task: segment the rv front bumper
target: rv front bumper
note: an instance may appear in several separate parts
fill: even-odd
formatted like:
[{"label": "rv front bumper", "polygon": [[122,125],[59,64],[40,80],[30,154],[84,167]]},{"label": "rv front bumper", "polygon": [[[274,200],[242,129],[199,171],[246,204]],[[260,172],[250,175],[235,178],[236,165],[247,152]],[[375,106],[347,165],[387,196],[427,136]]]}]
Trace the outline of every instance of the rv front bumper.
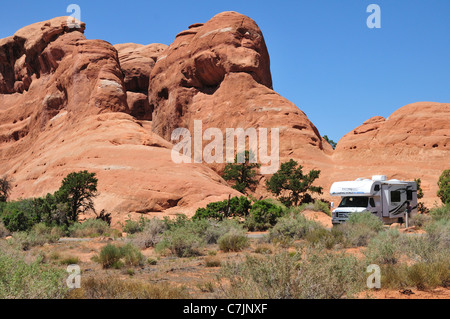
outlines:
[{"label": "rv front bumper", "polygon": [[332,224],[334,225],[341,224],[347,221],[348,220],[351,213],[347,212],[336,212],[338,213],[333,213],[332,218]]}]

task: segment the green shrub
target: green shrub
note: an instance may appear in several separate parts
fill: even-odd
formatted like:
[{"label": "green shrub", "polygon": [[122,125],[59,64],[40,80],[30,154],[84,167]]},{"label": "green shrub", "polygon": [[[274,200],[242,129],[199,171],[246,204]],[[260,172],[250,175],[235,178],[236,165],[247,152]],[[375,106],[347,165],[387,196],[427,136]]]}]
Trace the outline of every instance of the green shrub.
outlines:
[{"label": "green shrub", "polygon": [[433,244],[442,249],[448,250],[450,247],[450,219],[439,219],[430,223],[426,227],[427,236]]},{"label": "green shrub", "polygon": [[364,253],[369,263],[374,264],[396,264],[399,260],[401,256],[402,252],[402,246],[404,246],[405,238],[395,229],[390,229],[385,231],[381,232],[376,236],[370,240],[369,244],[366,251]]},{"label": "green shrub", "polygon": [[147,221],[143,227],[142,231],[137,232],[130,236],[127,240],[131,242],[137,246],[142,249],[153,247],[162,240],[162,235],[167,228],[167,224],[162,220],[155,218]]},{"label": "green shrub", "polygon": [[153,258],[148,258],[147,261],[148,264],[151,265],[155,265],[157,264],[157,260]]},{"label": "green shrub", "polygon": [[206,208],[199,208],[196,213],[192,218],[193,220],[206,219],[210,219],[221,220],[225,218],[232,217],[243,217],[247,216],[251,207],[251,203],[246,196],[241,196],[239,197],[234,197],[229,200],[225,200],[220,202],[209,203]]},{"label": "green shrub", "polygon": [[21,200],[7,203],[3,209],[2,218],[3,222],[5,226],[10,232],[25,231],[30,230],[34,224],[40,221],[40,216],[36,212],[33,200],[29,199],[24,199],[26,200]]},{"label": "green shrub", "polygon": [[61,260],[60,263],[60,264],[67,265],[74,265],[79,263],[80,262],[79,258],[75,256],[70,256],[72,257],[67,257]]},{"label": "green shrub", "polygon": [[437,194],[437,196],[441,199],[442,203],[446,204],[450,204],[450,169],[445,169],[447,170],[444,170],[439,178],[438,183],[437,183],[439,188]]},{"label": "green shrub", "polygon": [[108,244],[104,247],[102,249],[99,254],[92,259],[101,264],[103,268],[112,268],[119,269],[123,267],[124,265],[129,266],[140,266],[144,264],[145,259],[144,257],[138,248],[130,243],[128,243],[122,246],[117,246],[112,244]]},{"label": "green shrub", "polygon": [[230,220],[226,219],[228,220],[218,221],[211,220],[205,221],[194,222],[194,226],[196,223],[200,224],[204,222],[205,224],[203,228],[199,228],[197,232],[206,242],[208,244],[214,244],[218,243],[219,238],[232,230],[235,230],[239,232],[245,232],[243,227],[239,223],[238,221],[234,220]]},{"label": "green shrub", "polygon": [[355,224],[345,223],[333,227],[331,232],[335,239],[335,243],[341,243],[345,248],[366,246],[371,238],[375,237],[377,234],[375,231],[366,225],[362,224]]},{"label": "green shrub", "polygon": [[40,258],[30,263],[25,262],[24,258],[19,254],[9,252],[0,247],[0,299],[59,299],[64,298],[67,291],[67,287],[65,281],[67,274],[64,270],[56,269],[42,263]]},{"label": "green shrub", "polygon": [[125,224],[123,226],[123,231],[127,233],[128,234],[134,234],[140,232],[142,232],[147,224],[150,220],[146,219],[142,216],[141,215],[138,221],[130,220],[132,219],[125,220]]},{"label": "green shrub", "polygon": [[266,255],[271,254],[275,251],[274,250],[273,248],[270,244],[266,244],[263,243],[259,244],[258,244],[254,251],[255,253],[260,254]]},{"label": "green shrub", "polygon": [[378,232],[384,229],[383,223],[377,216],[372,213],[368,211],[363,211],[365,212],[351,214],[347,222],[352,225],[363,225],[376,232]]},{"label": "green shrub", "polygon": [[164,232],[163,238],[155,247],[157,252],[163,252],[167,250],[172,254],[179,257],[188,257],[197,256],[201,254],[201,249],[205,244],[204,239],[187,227],[176,227],[178,228],[171,229]]},{"label": "green shrub", "polygon": [[126,266],[139,266],[144,264],[145,259],[139,248],[138,248],[130,243],[128,243],[121,247],[120,248],[121,258]]},{"label": "green shrub", "polygon": [[291,213],[280,218],[276,224],[269,232],[269,240],[273,242],[282,242],[303,239],[310,232],[314,230],[319,228],[323,228],[323,226],[315,221],[309,220],[301,214],[293,214]]},{"label": "green shrub", "polygon": [[245,222],[246,227],[251,231],[259,230],[262,231],[267,229],[271,227],[276,224],[277,219],[281,217],[284,212],[282,207],[271,202],[271,201],[265,200],[255,201],[250,210],[249,213],[246,217]]},{"label": "green shrub", "polygon": [[236,251],[234,252],[240,251],[249,246],[249,241],[245,233],[246,232],[235,230],[237,229],[232,229],[227,233],[221,236],[218,241],[219,247],[223,252]]},{"label": "green shrub", "polygon": [[53,243],[57,242],[64,233],[62,229],[58,227],[49,227],[44,224],[40,223],[33,226],[31,230],[27,232],[19,232],[13,233],[12,240],[12,244],[16,246],[22,250],[28,250],[36,246],[41,246],[48,243]]},{"label": "green shrub", "polygon": [[96,261],[100,263],[104,269],[111,268],[120,269],[123,265],[123,264],[120,259],[122,258],[122,253],[121,248],[111,244],[107,244],[107,245],[103,247],[99,254],[99,255],[94,257],[94,261]]},{"label": "green shrub", "polygon": [[430,215],[434,221],[439,221],[437,220],[445,219],[449,220],[450,218],[450,202],[449,204],[443,205],[439,207],[432,208],[430,211]]},{"label": "green shrub", "polygon": [[431,218],[429,215],[421,214],[417,214],[413,216],[412,217],[410,220],[410,224],[411,226],[415,226],[420,228],[424,226],[429,222]]},{"label": "green shrub", "polygon": [[82,237],[80,238],[88,237],[109,236],[111,233],[111,229],[107,222],[99,219],[88,219],[81,223],[75,223],[69,227],[69,233],[71,237]]},{"label": "green shrub", "polygon": [[306,235],[306,240],[312,244],[315,245],[323,245],[325,248],[330,249],[334,247],[335,243],[335,238],[332,233],[324,228],[318,228],[313,230]]}]

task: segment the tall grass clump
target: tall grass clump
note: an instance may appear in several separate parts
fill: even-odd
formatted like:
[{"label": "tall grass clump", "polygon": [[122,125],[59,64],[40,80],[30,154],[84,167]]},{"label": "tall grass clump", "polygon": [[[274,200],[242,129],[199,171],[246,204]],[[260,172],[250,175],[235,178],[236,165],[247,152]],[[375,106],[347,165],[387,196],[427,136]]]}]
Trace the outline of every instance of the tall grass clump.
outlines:
[{"label": "tall grass clump", "polygon": [[122,246],[117,246],[112,244],[108,244],[104,246],[98,255],[93,257],[93,261],[100,263],[104,269],[110,268],[121,269],[124,265],[131,266],[136,266],[143,265],[145,259],[144,257],[138,248],[130,243]]},{"label": "tall grass clump", "polygon": [[315,230],[324,227],[316,221],[309,220],[300,214],[291,213],[280,218],[277,223],[269,232],[269,240],[272,242],[279,242],[283,243],[301,239],[305,238],[307,234]]},{"label": "tall grass clump", "polygon": [[271,255],[247,256],[243,262],[237,263],[228,263],[223,266],[219,276],[220,297],[236,299],[325,299],[348,298],[352,297],[364,288],[364,270],[361,263],[354,257],[341,254],[337,255],[309,249],[304,253],[292,255],[286,252]]},{"label": "tall grass clump", "polygon": [[71,237],[79,237],[81,238],[88,237],[109,236],[111,233],[111,229],[108,223],[102,220],[98,219],[88,219],[82,223],[75,223],[69,227],[69,233]]},{"label": "tall grass clump", "polygon": [[219,238],[218,243],[220,249],[225,252],[233,251],[236,252],[241,251],[245,248],[249,246],[249,240],[247,237],[245,232],[241,230],[241,231],[235,229],[231,229],[231,230],[223,235]]}]

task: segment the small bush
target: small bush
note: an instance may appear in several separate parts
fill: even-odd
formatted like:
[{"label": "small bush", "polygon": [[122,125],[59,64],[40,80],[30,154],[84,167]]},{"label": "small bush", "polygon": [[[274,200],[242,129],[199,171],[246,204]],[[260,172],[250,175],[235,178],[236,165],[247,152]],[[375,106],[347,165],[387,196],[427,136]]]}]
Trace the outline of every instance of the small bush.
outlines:
[{"label": "small bush", "polygon": [[98,256],[94,257],[94,261],[96,261],[100,263],[104,269],[111,268],[120,269],[123,265],[123,264],[120,260],[122,257],[122,253],[119,247],[116,246],[111,244],[108,244],[104,247],[103,247]]},{"label": "small bush", "polygon": [[426,226],[427,236],[432,243],[441,249],[449,250],[450,246],[450,219],[441,219],[430,223]]},{"label": "small bush", "polygon": [[330,249],[334,247],[335,243],[335,238],[330,231],[327,230],[323,228],[317,228],[310,232],[306,235],[306,240],[312,244],[315,245],[323,245],[325,248]]},{"label": "small bush", "polygon": [[402,244],[405,240],[399,232],[395,229],[390,229],[380,233],[370,241],[366,251],[364,253],[369,263],[378,264],[396,264],[399,260],[401,256],[402,250]]},{"label": "small bush", "polygon": [[124,265],[129,266],[138,266],[143,265],[145,259],[144,257],[138,248],[130,243],[128,243],[122,246],[117,246],[112,244],[108,244],[102,248],[99,254],[92,259],[92,260],[100,263],[104,269],[110,268],[121,269]]},{"label": "small bush", "polygon": [[276,223],[277,219],[281,217],[284,212],[282,207],[274,204],[270,201],[265,200],[261,200],[255,202],[251,208],[248,215],[245,220],[245,224],[247,228],[251,231],[257,230],[262,231],[267,229],[271,227]]},{"label": "small bush", "polygon": [[419,227],[419,228],[424,226],[429,222],[431,218],[429,215],[421,214],[415,214],[410,220],[410,225],[413,226]]},{"label": "small bush", "polygon": [[[127,240],[131,242],[135,245],[142,249],[153,247],[161,241],[163,236],[164,231],[167,230],[167,225],[164,221],[154,218],[147,221],[144,225],[142,231],[136,232],[131,236]],[[128,231],[132,231],[129,228]]]},{"label": "small bush", "polygon": [[273,253],[273,247],[271,245],[267,244],[260,244],[255,248],[254,252],[260,254],[268,255]]},{"label": "small bush", "polygon": [[125,220],[125,224],[123,226],[123,231],[127,233],[128,234],[134,234],[140,232],[142,232],[145,227],[150,220],[146,219],[142,216],[141,215],[138,221],[130,220],[132,219]]},{"label": "small bush", "polygon": [[205,241],[197,234],[193,232],[187,227],[179,227],[171,230],[167,230],[163,235],[163,238],[155,247],[158,252],[163,252],[167,250],[172,254],[179,257],[188,257],[197,256],[201,254],[201,248],[205,245]]},{"label": "small bush", "polygon": [[434,221],[445,219],[449,220],[450,218],[450,202],[449,204],[443,205],[440,207],[436,207],[431,209],[430,211],[430,215]]},{"label": "small bush", "polygon": [[220,259],[216,256],[209,256],[205,258],[205,263],[206,267],[220,267],[222,263]]},{"label": "small bush", "polygon": [[81,238],[88,237],[109,236],[111,233],[111,229],[107,222],[99,219],[88,219],[82,223],[78,223],[78,222],[74,224],[69,227],[69,233],[71,237],[79,237]]},{"label": "small bush", "polygon": [[157,260],[153,258],[148,258],[147,261],[148,264],[151,265],[155,265],[157,264]]},{"label": "small bush", "polygon": [[277,223],[269,232],[269,240],[273,242],[282,242],[303,239],[310,232],[314,230],[320,228],[324,227],[315,221],[310,220],[306,219],[303,215],[290,213],[292,214],[284,216],[279,219]]},{"label": "small bush", "polygon": [[366,211],[364,212],[351,214],[349,218],[348,223],[352,225],[363,225],[375,232],[378,232],[384,229],[383,223],[377,216],[370,212]]},{"label": "small bush", "polygon": [[233,229],[227,233],[221,236],[218,241],[219,247],[223,252],[236,251],[234,252],[240,251],[249,246],[249,241],[245,233],[245,232],[240,231]]},{"label": "small bush", "polygon": [[245,232],[242,226],[235,220],[228,220],[218,221],[211,220],[205,221],[194,221],[193,225],[194,227],[197,225],[196,233],[200,235],[206,242],[208,244],[214,244],[218,243],[219,238],[232,230],[235,230],[241,232]]},{"label": "small bush", "polygon": [[335,239],[335,243],[341,243],[345,248],[366,246],[371,238],[376,237],[377,233],[367,226],[362,224],[355,224],[346,223],[333,227],[331,232]]},{"label": "small bush", "polygon": [[126,266],[138,266],[143,265],[145,259],[140,250],[135,246],[129,243],[125,245],[121,247],[120,246],[121,259]]},{"label": "small bush", "polygon": [[78,257],[72,256],[71,257],[67,257],[61,260],[60,263],[60,264],[65,265],[72,265],[79,264],[80,261]]}]

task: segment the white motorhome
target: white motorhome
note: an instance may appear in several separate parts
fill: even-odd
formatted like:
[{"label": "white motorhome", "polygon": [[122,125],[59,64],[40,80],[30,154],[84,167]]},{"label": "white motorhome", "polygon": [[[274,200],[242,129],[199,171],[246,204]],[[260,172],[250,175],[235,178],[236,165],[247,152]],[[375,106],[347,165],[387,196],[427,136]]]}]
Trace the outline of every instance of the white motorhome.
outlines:
[{"label": "white motorhome", "polygon": [[396,222],[403,222],[408,201],[412,209],[409,218],[417,214],[417,186],[416,182],[395,180],[397,179],[387,180],[385,175],[376,175],[369,179],[359,178],[354,181],[346,181],[336,182],[332,184],[330,191],[330,196],[340,196],[341,200],[339,205],[332,213],[332,221],[333,225],[342,223],[348,220],[350,214],[363,212],[364,211],[369,211],[376,215],[386,224],[390,224]]}]

